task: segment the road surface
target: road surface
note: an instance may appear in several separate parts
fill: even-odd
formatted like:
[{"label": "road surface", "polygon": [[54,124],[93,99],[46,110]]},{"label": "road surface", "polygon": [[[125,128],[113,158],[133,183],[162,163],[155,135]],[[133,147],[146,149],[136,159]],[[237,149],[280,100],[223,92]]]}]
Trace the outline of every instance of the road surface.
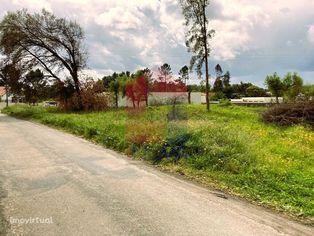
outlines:
[{"label": "road surface", "polygon": [[29,122],[15,119],[0,114],[0,181],[2,192],[0,196],[3,208],[0,212],[11,223],[7,230],[7,235],[207,235],[233,235],[314,235],[313,228],[305,226],[286,219],[260,207],[254,206],[244,201],[231,198],[225,199],[211,191],[160,172],[139,162],[130,160],[113,152],[68,134]]},{"label": "road surface", "polygon": [[4,108],[6,106],[5,102],[1,101],[0,104],[0,110]]}]

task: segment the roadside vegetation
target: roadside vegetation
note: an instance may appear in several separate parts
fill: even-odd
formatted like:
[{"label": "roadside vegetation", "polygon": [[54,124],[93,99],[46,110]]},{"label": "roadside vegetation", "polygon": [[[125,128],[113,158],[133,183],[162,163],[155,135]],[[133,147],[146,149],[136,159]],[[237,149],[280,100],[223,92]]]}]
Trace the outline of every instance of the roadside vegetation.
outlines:
[{"label": "roadside vegetation", "polygon": [[46,108],[38,106],[15,105],[2,110],[6,113],[21,118],[33,120],[47,125],[59,128],[93,141],[115,150],[125,153],[135,158],[142,159],[157,164],[165,170],[178,173],[203,183],[249,199],[262,204],[287,212],[313,223],[314,217],[314,132],[310,127],[299,125],[288,127],[282,127],[264,123],[261,119],[261,114],[266,108],[260,108],[213,105],[210,113],[206,112],[200,105],[178,105],[174,108],[167,106],[150,107],[140,110],[134,109],[128,110],[124,109],[87,113],[63,113],[54,108]]}]

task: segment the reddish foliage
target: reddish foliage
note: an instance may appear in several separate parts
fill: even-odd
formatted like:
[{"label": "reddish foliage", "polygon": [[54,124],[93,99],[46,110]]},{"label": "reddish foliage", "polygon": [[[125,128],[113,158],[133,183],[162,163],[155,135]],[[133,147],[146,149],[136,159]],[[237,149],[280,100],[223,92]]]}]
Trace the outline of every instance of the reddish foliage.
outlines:
[{"label": "reddish foliage", "polygon": [[187,88],[185,84],[180,81],[176,82],[165,82],[155,81],[153,84],[152,88],[152,92],[187,92]]},{"label": "reddish foliage", "polygon": [[146,76],[139,76],[139,77],[135,79],[135,80],[128,83],[125,88],[125,93],[127,98],[133,103],[133,107],[140,107],[141,102],[145,101],[147,106],[147,104],[148,96],[149,92],[167,92],[171,93],[180,92],[186,92],[188,91],[186,86],[183,82],[179,81],[166,82],[164,81],[156,81],[150,86],[148,80]]},{"label": "reddish foliage", "polygon": [[132,101],[133,105],[134,108],[136,103],[138,107],[140,106],[140,102],[145,101],[147,101],[148,97],[149,88],[148,83],[149,85],[147,78],[144,76],[139,76],[138,78],[131,82],[126,85],[125,92],[128,99]]}]

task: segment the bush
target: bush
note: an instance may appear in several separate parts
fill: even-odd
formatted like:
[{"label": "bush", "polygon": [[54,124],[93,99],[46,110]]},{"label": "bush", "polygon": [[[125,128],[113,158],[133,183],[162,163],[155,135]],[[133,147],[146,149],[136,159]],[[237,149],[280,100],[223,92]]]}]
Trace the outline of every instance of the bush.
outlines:
[{"label": "bush", "polygon": [[219,102],[219,106],[231,106],[232,104],[230,100],[228,99],[221,99]]},{"label": "bush", "polygon": [[61,110],[68,111],[100,111],[105,109],[108,108],[109,103],[109,99],[102,91],[104,90],[101,88],[99,88],[99,84],[92,80],[86,80],[85,82],[81,84],[81,87],[80,96],[76,93],[73,94],[69,99],[60,101],[59,106]]},{"label": "bush", "polygon": [[155,164],[159,162],[164,158],[173,159],[175,162],[182,158],[183,156],[187,154],[186,151],[186,145],[190,137],[190,134],[185,133],[171,138],[169,138],[167,140],[163,145],[159,146],[159,149],[155,150],[155,154],[154,152],[153,159]]},{"label": "bush", "polygon": [[270,123],[274,123],[281,126],[289,126],[299,124],[308,124],[312,126],[313,129],[314,127],[314,101],[310,101],[308,102],[302,102],[282,104],[277,105],[273,107],[272,107],[263,113],[262,117],[264,121]]}]

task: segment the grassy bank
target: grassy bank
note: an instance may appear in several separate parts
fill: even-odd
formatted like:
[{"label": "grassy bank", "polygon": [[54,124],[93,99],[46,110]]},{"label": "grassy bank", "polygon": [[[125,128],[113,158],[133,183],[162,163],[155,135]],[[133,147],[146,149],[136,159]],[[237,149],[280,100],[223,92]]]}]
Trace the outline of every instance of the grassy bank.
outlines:
[{"label": "grassy bank", "polygon": [[25,119],[30,119],[48,125],[59,128],[94,141],[109,148],[132,155],[135,158],[140,158],[150,161],[162,160],[158,164],[164,169],[182,174],[199,181],[263,204],[287,212],[313,223],[314,215],[314,132],[307,127],[299,126],[284,128],[262,123],[260,119],[260,113],[265,108],[253,108],[215,105],[208,114],[203,106],[190,106],[181,106],[175,113],[168,107],[152,107],[140,112],[121,110],[114,110],[97,113],[62,113],[50,108],[19,106],[13,106],[3,111],[8,114]]}]

